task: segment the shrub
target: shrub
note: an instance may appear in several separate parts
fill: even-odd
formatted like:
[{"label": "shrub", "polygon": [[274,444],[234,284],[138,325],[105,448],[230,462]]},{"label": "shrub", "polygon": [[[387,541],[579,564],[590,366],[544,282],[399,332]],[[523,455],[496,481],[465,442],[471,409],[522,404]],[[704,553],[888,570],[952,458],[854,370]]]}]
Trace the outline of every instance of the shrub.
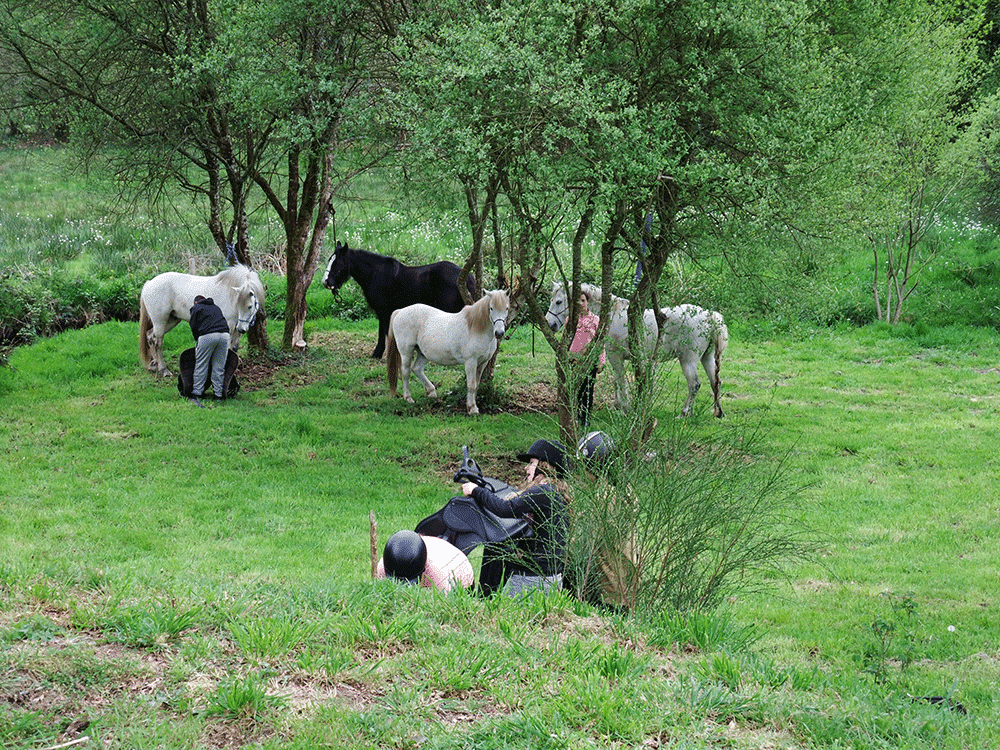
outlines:
[{"label": "shrub", "polygon": [[723,428],[711,436],[693,429],[694,420],[672,420],[658,430],[655,437],[639,447],[634,436],[640,434],[633,416],[640,411],[618,417],[619,424],[608,431],[618,446],[612,458],[602,465],[597,481],[585,472],[573,479],[570,545],[567,570],[580,595],[633,610],[655,612],[664,608],[681,612],[711,609],[738,592],[766,587],[768,574],[779,573],[786,562],[809,557],[817,545],[795,520],[796,502],[802,488],[782,458],[770,458],[758,452],[759,436],[737,428]]},{"label": "shrub", "polygon": [[71,276],[57,270],[29,272],[19,275],[7,273],[0,276],[0,344],[22,344],[69,329],[81,328],[91,323],[112,320],[128,321],[138,319],[138,293],[142,283],[132,275],[114,278]]}]

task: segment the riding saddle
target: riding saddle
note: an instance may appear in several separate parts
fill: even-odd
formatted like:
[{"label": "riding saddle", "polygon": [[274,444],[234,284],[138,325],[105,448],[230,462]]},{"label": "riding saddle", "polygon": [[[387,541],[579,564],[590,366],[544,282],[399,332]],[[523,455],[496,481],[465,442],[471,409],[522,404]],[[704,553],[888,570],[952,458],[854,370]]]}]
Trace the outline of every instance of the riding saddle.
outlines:
[{"label": "riding saddle", "polygon": [[502,542],[509,539],[530,536],[532,532],[529,521],[523,518],[503,518],[482,507],[471,497],[457,496],[450,499],[442,509],[424,519],[416,526],[415,531],[421,535],[441,537],[468,554],[479,544]]},{"label": "riding saddle", "polygon": [[[195,365],[195,347],[182,351],[179,360],[178,389],[182,397],[190,398],[193,387],[193,377]],[[240,358],[234,350],[228,350],[224,379],[225,398],[233,398],[238,394],[240,387],[235,373],[240,363]]]},{"label": "riding saddle", "polygon": [[[457,496],[451,498],[443,508],[420,522],[414,530],[419,534],[443,538],[468,555],[477,544],[501,542],[509,539],[530,537],[533,533],[529,520],[522,518],[506,518],[498,516],[469,497]],[[453,478],[456,483],[471,481],[503,497],[513,493],[514,489],[502,481],[484,476],[476,461],[470,458],[468,446],[463,446],[463,462]]]}]

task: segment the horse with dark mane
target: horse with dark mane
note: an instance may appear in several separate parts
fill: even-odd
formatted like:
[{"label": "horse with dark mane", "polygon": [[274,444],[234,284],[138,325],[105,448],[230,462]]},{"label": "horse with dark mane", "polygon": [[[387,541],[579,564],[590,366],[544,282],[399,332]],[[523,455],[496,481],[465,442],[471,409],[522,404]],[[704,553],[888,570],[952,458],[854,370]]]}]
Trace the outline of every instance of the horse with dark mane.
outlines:
[{"label": "horse with dark mane", "polygon": [[[458,287],[460,267],[446,260],[422,266],[407,266],[393,258],[360,249],[354,249],[337,241],[335,252],[331,257],[322,284],[338,297],[339,289],[349,278],[353,278],[361,288],[367,303],[376,314],[379,322],[378,342],[371,356],[377,359],[383,356],[392,311],[414,304],[422,303],[450,313],[460,312],[465,305]],[[474,299],[474,277],[469,273],[466,283],[470,299]]]}]

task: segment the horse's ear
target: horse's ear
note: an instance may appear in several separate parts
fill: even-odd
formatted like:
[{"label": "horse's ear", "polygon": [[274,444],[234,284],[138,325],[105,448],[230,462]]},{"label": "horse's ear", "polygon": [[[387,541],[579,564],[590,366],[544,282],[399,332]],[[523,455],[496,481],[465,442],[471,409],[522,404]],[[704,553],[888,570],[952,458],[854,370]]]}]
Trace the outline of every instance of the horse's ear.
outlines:
[{"label": "horse's ear", "polygon": [[338,239],[335,244],[335,252],[339,252],[344,246]]}]

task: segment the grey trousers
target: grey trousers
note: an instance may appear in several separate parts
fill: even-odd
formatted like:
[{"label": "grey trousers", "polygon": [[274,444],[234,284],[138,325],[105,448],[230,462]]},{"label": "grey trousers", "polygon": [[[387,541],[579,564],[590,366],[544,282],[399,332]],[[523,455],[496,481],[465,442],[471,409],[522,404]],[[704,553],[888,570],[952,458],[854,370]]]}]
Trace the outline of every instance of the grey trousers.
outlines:
[{"label": "grey trousers", "polygon": [[201,335],[198,339],[195,351],[195,365],[192,382],[192,396],[201,397],[207,387],[210,373],[214,394],[218,398],[225,398],[224,380],[226,363],[230,341],[230,333],[211,333]]}]

